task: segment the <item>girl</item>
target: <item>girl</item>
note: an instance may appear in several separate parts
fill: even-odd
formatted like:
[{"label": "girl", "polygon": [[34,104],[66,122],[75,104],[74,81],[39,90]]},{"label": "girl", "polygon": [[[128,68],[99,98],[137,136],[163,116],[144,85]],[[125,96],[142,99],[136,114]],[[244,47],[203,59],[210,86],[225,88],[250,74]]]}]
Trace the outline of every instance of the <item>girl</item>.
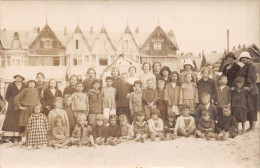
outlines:
[{"label": "girl", "polygon": [[65,94],[67,95],[64,95],[63,104],[63,110],[66,111],[69,121],[70,129],[70,135],[74,129],[75,125],[75,121],[76,123],[75,119],[76,117],[72,110],[71,105],[71,96],[69,94]]},{"label": "girl", "polygon": [[120,143],[119,136],[120,138],[120,128],[117,121],[117,115],[112,114],[111,116],[110,114],[109,121],[109,125],[106,130],[105,136],[106,140],[106,144],[109,145],[115,146],[116,145]]},{"label": "girl", "polygon": [[89,125],[94,125],[96,116],[98,114],[102,114],[103,109],[102,108],[103,103],[102,92],[100,91],[101,81],[97,79],[96,79],[92,81],[93,89],[89,90],[89,92],[87,93],[89,100],[89,115],[88,117]]},{"label": "girl", "polygon": [[32,147],[36,147],[39,149],[43,147],[45,148],[47,145],[47,139],[49,128],[49,126],[47,118],[44,114],[41,113],[40,114],[42,105],[40,104],[35,104],[33,110],[34,108],[34,112],[30,117],[28,121],[27,128],[28,138],[27,143],[29,151]]},{"label": "girl", "polygon": [[51,132],[51,135],[52,139],[50,141],[50,145],[54,147],[54,149],[61,148],[67,148],[69,143],[70,143],[70,138],[68,129],[66,125],[65,123],[64,125],[64,121],[62,117],[58,115],[58,116],[55,117],[53,121],[53,128]]},{"label": "girl", "polygon": [[158,79],[163,80],[165,81],[165,85],[166,84],[170,82],[171,82],[170,75],[171,72],[169,67],[167,66],[165,66],[163,67],[162,68],[160,71],[161,78]]},{"label": "girl", "polygon": [[245,80],[244,78],[239,76],[240,77],[237,77],[235,81],[236,86],[233,91],[232,89],[231,96],[231,104],[232,114],[235,118],[237,122],[236,127],[237,132],[239,132],[239,122],[242,122],[242,133],[246,132],[245,131],[245,123],[247,120],[247,114],[251,109],[252,111],[251,97],[249,94],[249,93],[244,87]]},{"label": "girl", "polygon": [[136,67],[134,66],[130,66],[128,70],[129,74],[127,81],[129,83],[132,85],[133,85],[136,80],[140,80],[140,78],[136,77]]},{"label": "girl", "polygon": [[45,76],[42,72],[38,72],[36,75],[36,81],[37,79],[36,84],[36,86],[34,87],[38,88],[41,96],[41,98],[43,98],[43,94],[48,85],[48,83],[44,82],[45,78]]},{"label": "girl", "polygon": [[96,70],[93,68],[89,68],[87,71],[87,75],[86,73],[87,78],[83,81],[83,92],[86,93],[91,89],[92,89],[92,82],[96,77]]},{"label": "girl", "polygon": [[191,59],[187,59],[187,61],[186,59],[184,63],[183,67],[184,65],[184,70],[180,75],[180,81],[183,82],[184,82],[185,74],[187,73],[191,73],[193,77],[193,81],[191,82],[197,83],[197,77],[193,70],[194,70],[195,67],[192,60]]},{"label": "girl", "polygon": [[133,127],[136,139],[134,140],[137,142],[139,142],[144,143],[146,138],[147,138],[149,129],[148,126],[148,124],[146,120],[144,120],[144,115],[143,111],[139,111],[141,112],[138,112],[137,116],[137,120],[133,122]]},{"label": "girl", "polygon": [[40,103],[40,94],[37,88],[35,88],[36,83],[37,82],[33,80],[29,80],[28,83],[28,88],[26,88],[23,90],[15,97],[14,102],[17,108],[20,109],[20,115],[19,120],[20,132],[22,136],[22,139],[21,144],[25,143],[26,137],[25,139],[26,132],[26,128],[28,120],[30,116],[33,112],[33,105],[39,103]]},{"label": "girl", "polygon": [[173,112],[175,112],[177,116],[180,115],[178,107],[179,101],[180,90],[181,84],[179,81],[179,75],[177,71],[172,71],[170,75],[171,81],[171,82],[167,84],[165,88],[165,92],[164,97],[167,104],[167,111],[168,113]]},{"label": "girl", "polygon": [[142,89],[146,89],[147,87],[147,80],[150,79],[152,80],[154,84],[153,89],[156,89],[156,80],[155,76],[151,71],[151,67],[150,63],[146,62],[144,62],[142,67],[143,71],[140,76],[140,77],[142,84]]},{"label": "girl", "polygon": [[157,61],[155,62],[154,62],[152,66],[153,72],[154,76],[155,74],[156,79],[157,83],[160,78],[161,78],[160,71],[161,67],[161,63]]},{"label": "girl", "polygon": [[6,94],[5,98],[8,103],[7,113],[6,111],[5,119],[3,124],[2,131],[5,131],[5,136],[7,136],[7,135],[11,137],[9,142],[9,146],[13,146],[13,142],[18,143],[19,139],[19,114],[20,116],[19,110],[15,108],[14,99],[21,91],[27,87],[23,82],[25,78],[20,75],[15,75],[14,77],[15,81],[9,84],[7,88]]},{"label": "girl", "polygon": [[115,88],[117,88],[118,84],[122,83],[121,82],[120,75],[120,70],[116,67],[114,67],[113,69],[112,67],[111,74],[113,78],[113,82],[112,86]]},{"label": "girl", "polygon": [[123,142],[125,141],[132,140],[134,136],[133,127],[128,123],[127,116],[125,115],[120,115],[119,118],[121,133],[120,141]]},{"label": "girl", "polygon": [[190,106],[190,114],[194,115],[196,114],[195,107],[195,103],[197,107],[198,102],[199,104],[198,96],[198,92],[196,84],[192,82],[192,74],[190,73],[186,73],[184,76],[184,82],[181,86],[180,93],[180,100],[179,104],[182,105],[182,104],[186,104]]},{"label": "girl", "polygon": [[151,119],[148,120],[149,132],[151,137],[151,141],[155,141],[155,137],[158,136],[160,137],[160,140],[164,141],[165,139],[163,131],[164,130],[163,123],[162,119],[160,117],[159,119],[160,113],[161,112],[157,109],[155,107],[152,111],[152,115]]},{"label": "girl", "polygon": [[95,123],[96,123],[93,128],[92,130],[92,134],[95,142],[97,145],[103,145],[105,141],[105,136],[106,126],[104,120],[105,119],[102,114],[97,114]]},{"label": "girl", "polygon": [[[48,119],[50,128],[50,132],[52,132],[54,127],[56,126],[55,123],[55,119],[58,115],[59,116],[62,118],[64,125],[68,130],[67,130],[69,133],[69,127],[70,129],[68,117],[66,111],[65,111],[62,109],[63,105],[63,98],[61,97],[56,97],[54,100],[54,109],[53,109],[49,112]],[[52,140],[52,134],[50,134],[50,140]]]},{"label": "girl", "polygon": [[66,87],[65,88],[63,92],[63,95],[69,94],[72,95],[75,91],[76,93],[76,88],[75,88],[77,83],[78,83],[79,80],[77,76],[76,75],[72,75],[69,80],[70,85]]},{"label": "girl", "polygon": [[62,97],[62,93],[58,88],[57,81],[54,79],[50,79],[48,85],[48,86],[43,93],[42,106],[43,104],[43,115],[44,113],[47,117],[48,115],[50,110],[54,109],[53,102],[56,97]]},{"label": "girl", "polygon": [[137,114],[141,111],[143,111],[142,96],[142,92],[141,90],[142,84],[140,80],[138,80],[134,82],[134,92],[131,92],[129,100],[129,107],[131,116],[134,122],[137,118]]},{"label": "girl", "polygon": [[215,82],[216,87],[218,83],[217,84],[218,79],[218,75],[215,73],[214,69],[214,65],[213,64],[209,64],[209,63],[205,65],[208,69],[209,71],[209,78],[213,79]]}]

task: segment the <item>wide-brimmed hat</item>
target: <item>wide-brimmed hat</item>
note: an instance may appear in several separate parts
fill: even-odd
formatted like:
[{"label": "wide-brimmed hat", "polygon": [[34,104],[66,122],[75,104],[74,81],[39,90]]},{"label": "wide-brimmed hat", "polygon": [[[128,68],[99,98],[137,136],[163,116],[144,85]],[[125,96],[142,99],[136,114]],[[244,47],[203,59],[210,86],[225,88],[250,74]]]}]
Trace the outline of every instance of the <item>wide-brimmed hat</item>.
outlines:
[{"label": "wide-brimmed hat", "polygon": [[184,59],[184,63],[183,66],[185,70],[185,65],[190,65],[192,68],[193,70],[195,66],[194,65],[192,60],[190,59],[186,59],[185,61]]},{"label": "wide-brimmed hat", "polygon": [[13,78],[16,79],[17,76],[20,76],[22,79],[23,82],[25,79],[21,74],[16,74],[16,76],[15,74]]},{"label": "wide-brimmed hat", "polygon": [[228,57],[229,59],[229,57],[234,59],[235,61],[237,59],[234,53],[233,52],[229,52],[225,57],[225,59],[226,61]]},{"label": "wide-brimmed hat", "polygon": [[162,76],[163,76],[162,72],[165,70],[167,70],[169,73],[170,76],[171,71],[169,67],[167,66],[163,66],[162,69],[161,69],[159,74]]},{"label": "wide-brimmed hat", "polygon": [[239,61],[241,61],[241,58],[246,58],[251,59],[251,58],[250,54],[246,51],[244,51],[240,54]]}]

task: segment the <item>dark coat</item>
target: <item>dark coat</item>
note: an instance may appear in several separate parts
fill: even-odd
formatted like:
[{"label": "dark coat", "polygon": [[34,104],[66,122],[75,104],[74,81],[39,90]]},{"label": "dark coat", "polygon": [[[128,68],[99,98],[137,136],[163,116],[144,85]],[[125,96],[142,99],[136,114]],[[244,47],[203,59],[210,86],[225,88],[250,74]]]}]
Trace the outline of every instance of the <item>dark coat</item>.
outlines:
[{"label": "dark coat", "polygon": [[199,105],[198,109],[197,110],[197,114],[200,119],[202,117],[202,113],[204,110],[209,112],[210,114],[210,118],[214,120],[215,121],[217,121],[218,117],[218,114],[217,109],[215,105],[210,104],[209,108],[207,109],[205,105]]},{"label": "dark coat", "polygon": [[91,89],[87,94],[89,101],[89,113],[92,114],[102,113],[103,102],[102,93],[100,90],[99,93],[96,93],[95,90]]},{"label": "dark coat", "polygon": [[106,130],[105,136],[106,138],[111,137],[115,137],[119,138],[121,135],[121,131],[119,125],[113,126],[111,126],[111,125],[107,127]]},{"label": "dark coat", "polygon": [[69,94],[72,95],[75,91],[76,93],[76,88],[72,88],[71,86],[67,86],[67,88],[66,86],[63,92],[63,95]]},{"label": "dark coat", "polygon": [[8,106],[7,111],[3,125],[2,130],[5,131],[19,132],[19,118],[20,114],[18,109],[15,108],[14,99],[22,90],[26,88],[26,85],[24,84],[22,84],[22,86],[20,90],[19,90],[15,84],[15,82],[13,82],[8,85],[6,93],[6,101],[8,102]]},{"label": "dark coat", "polygon": [[227,116],[220,116],[216,126],[216,133],[220,133],[221,131],[230,132],[230,135],[233,139],[236,135],[235,131],[236,125],[236,119],[231,115]]},{"label": "dark coat", "polygon": [[216,90],[215,81],[213,79],[209,78],[208,79],[207,81],[206,81],[202,79],[199,80],[197,84],[198,89],[199,101],[201,104],[202,102],[201,94],[202,95],[204,93],[209,93],[211,97],[211,100],[214,100],[215,102],[217,101],[217,97]]},{"label": "dark coat", "polygon": [[227,86],[232,87],[239,71],[241,67],[237,64],[235,62],[232,67],[229,69],[227,69],[228,64],[224,66],[222,74],[227,76],[227,81],[228,79]]},{"label": "dark coat", "polygon": [[207,121],[206,121],[202,119],[200,119],[198,126],[198,128],[196,129],[203,131],[201,132],[205,132],[207,128],[208,129],[212,129],[211,130],[210,132],[214,132],[215,130],[215,124],[214,120],[210,119]]},{"label": "dark coat", "polygon": [[169,121],[165,121],[164,125],[164,129],[165,133],[169,133],[173,134],[174,132],[174,130],[170,130],[170,128],[175,128],[176,122],[175,118],[172,125],[170,125]]},{"label": "dark coat", "polygon": [[117,84],[115,88],[116,88],[116,106],[119,107],[129,107],[129,100],[126,98],[127,94],[133,92],[133,87],[130,83],[126,83],[124,84],[121,82]]},{"label": "dark coat", "polygon": [[96,138],[100,137],[105,138],[106,128],[106,127],[102,125],[102,126],[95,125],[92,130],[92,134],[95,141],[96,139]]},{"label": "dark coat", "polygon": [[43,109],[43,113],[47,116],[48,116],[50,110],[45,107],[47,106],[51,106],[51,109],[55,108],[54,107],[54,99],[57,97],[62,97],[62,92],[58,89],[57,88],[54,96],[49,88],[48,88],[44,91],[43,96],[43,98],[41,102],[42,102]]},{"label": "dark coat", "polygon": [[84,80],[83,83],[83,93],[87,93],[90,89],[93,89],[92,81],[96,79],[94,78],[95,79],[90,79],[88,78]]}]

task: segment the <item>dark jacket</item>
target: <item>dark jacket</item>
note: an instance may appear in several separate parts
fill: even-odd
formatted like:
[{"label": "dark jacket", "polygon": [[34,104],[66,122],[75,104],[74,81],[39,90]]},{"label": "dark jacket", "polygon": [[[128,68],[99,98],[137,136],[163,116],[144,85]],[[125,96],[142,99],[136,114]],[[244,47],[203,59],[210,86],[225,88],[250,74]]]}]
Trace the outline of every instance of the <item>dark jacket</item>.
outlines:
[{"label": "dark jacket", "polygon": [[234,82],[241,67],[237,64],[235,62],[232,67],[229,69],[227,69],[228,64],[224,66],[222,74],[227,76],[227,81],[228,79],[227,86],[232,87],[234,84]]},{"label": "dark jacket", "polygon": [[92,130],[92,134],[95,141],[96,139],[96,138],[100,137],[105,138],[106,132],[106,127],[102,125],[102,126],[95,125]]},{"label": "dark jacket", "polygon": [[121,82],[117,84],[116,89],[116,106],[119,107],[129,107],[129,99],[126,98],[127,94],[133,92],[133,86],[129,83],[128,82],[124,84]]},{"label": "dark jacket", "polygon": [[121,134],[121,131],[119,125],[111,126],[111,125],[107,127],[106,130],[105,136],[106,138],[111,137],[115,137],[119,138]]},{"label": "dark jacket", "polygon": [[230,132],[231,137],[235,137],[236,135],[235,131],[236,125],[236,119],[231,115],[227,116],[220,116],[216,126],[216,133],[220,133],[221,131]]},{"label": "dark jacket", "polygon": [[215,121],[217,121],[218,117],[218,114],[217,109],[215,105],[210,104],[209,108],[207,109],[205,105],[199,105],[198,109],[197,110],[197,114],[200,119],[202,116],[202,112],[204,111],[208,111],[210,114],[210,118],[214,120]]},{"label": "dark jacket", "polygon": [[94,78],[95,79],[90,79],[88,78],[84,80],[83,83],[83,93],[87,93],[90,89],[93,89],[92,81],[96,79]]},{"label": "dark jacket", "polygon": [[100,90],[99,93],[96,93],[96,91],[92,89],[87,93],[87,94],[89,101],[89,112],[92,114],[102,113],[102,108],[103,104],[102,93]]},{"label": "dark jacket", "polygon": [[54,99],[57,97],[62,97],[62,93],[59,89],[55,89],[56,91],[54,95],[52,93],[50,89],[48,88],[44,91],[43,95],[42,102],[41,100],[42,104],[44,113],[46,113],[48,117],[48,112],[51,111],[47,109],[46,106],[51,106],[51,109],[55,108],[54,107]]},{"label": "dark jacket", "polygon": [[198,126],[198,130],[200,130],[204,132],[207,130],[205,129],[210,129],[212,130],[208,132],[214,132],[215,130],[215,124],[214,120],[210,119],[207,121],[202,120],[204,119],[200,119]]},{"label": "dark jacket", "polygon": [[70,94],[68,95],[72,95],[75,91],[76,93],[76,88],[72,88],[71,86],[67,86],[67,88],[66,86],[63,92],[63,95]]},{"label": "dark jacket", "polygon": [[215,81],[213,79],[209,78],[208,79],[207,81],[206,81],[202,79],[200,79],[197,83],[198,90],[199,100],[201,104],[202,102],[201,94],[202,95],[204,93],[209,93],[211,97],[211,100],[214,100],[216,103],[217,99],[216,90]]},{"label": "dark jacket", "polygon": [[146,105],[149,103],[153,102],[155,106],[157,99],[158,101],[158,94],[157,90],[149,88],[145,89],[144,88],[142,95],[143,104]]},{"label": "dark jacket", "polygon": [[174,120],[172,125],[170,125],[169,121],[165,121],[164,125],[164,129],[165,133],[174,133],[174,130],[170,130],[170,128],[175,128],[176,122],[176,120]]}]

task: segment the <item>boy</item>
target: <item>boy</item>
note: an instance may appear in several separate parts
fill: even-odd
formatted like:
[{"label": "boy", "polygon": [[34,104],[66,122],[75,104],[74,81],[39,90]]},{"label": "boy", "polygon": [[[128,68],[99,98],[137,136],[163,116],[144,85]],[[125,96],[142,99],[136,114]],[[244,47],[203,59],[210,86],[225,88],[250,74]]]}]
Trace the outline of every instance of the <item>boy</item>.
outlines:
[{"label": "boy", "polygon": [[102,114],[97,114],[96,119],[96,123],[93,128],[92,131],[92,133],[95,143],[99,145],[103,145],[105,141],[105,134],[106,128],[104,124],[104,119],[105,119]]},{"label": "boy", "polygon": [[76,92],[72,94],[71,99],[71,107],[73,112],[75,116],[80,113],[82,113],[86,115],[87,117],[89,110],[89,106],[88,97],[87,95],[83,93],[83,84],[79,82],[79,83],[76,84]]},{"label": "boy", "polygon": [[164,121],[168,120],[167,119],[167,105],[165,99],[164,101],[165,95],[165,81],[163,80],[159,80],[158,83],[158,87],[157,91],[158,95],[158,99],[156,103],[156,106],[159,110],[161,115],[161,119]]},{"label": "boy", "polygon": [[148,125],[147,121],[144,120],[144,113],[141,111],[137,113],[137,120],[133,122],[134,131],[136,138],[135,142],[140,142],[144,143],[144,142],[148,135]]},{"label": "boy", "polygon": [[194,118],[190,115],[189,116],[190,110],[190,106],[186,104],[185,104],[181,106],[181,110],[182,114],[179,118],[178,116],[176,124],[174,131],[175,136],[176,138],[178,133],[186,137],[188,137],[193,134],[194,134],[196,127]]},{"label": "boy", "polygon": [[204,93],[201,95],[202,101],[203,104],[201,105],[199,105],[197,112],[198,116],[197,116],[198,118],[196,122],[197,123],[200,118],[201,118],[203,110],[204,111],[208,111],[210,115],[210,119],[212,119],[216,122],[218,118],[218,115],[216,106],[210,103],[210,94],[208,93]]},{"label": "boy", "polygon": [[164,141],[165,139],[163,131],[163,122],[161,118],[159,118],[160,114],[160,111],[158,109],[154,108],[152,110],[152,118],[148,120],[149,129],[151,140],[151,141],[155,141],[155,137],[158,136],[160,137],[160,140]]},{"label": "boy", "polygon": [[166,137],[166,140],[174,140],[175,138],[174,133],[174,129],[176,122],[176,116],[175,112],[169,112],[168,115],[168,119],[166,122],[165,120],[164,129]]},{"label": "boy", "polygon": [[196,131],[196,135],[201,138],[205,138],[206,140],[210,140],[210,138],[214,138],[215,124],[214,120],[210,119],[210,113],[207,111],[203,111],[202,114],[202,119],[200,119],[198,126],[198,130]]},{"label": "boy", "polygon": [[107,141],[106,142],[107,145],[111,145],[114,146],[120,143],[120,140],[119,140],[121,132],[120,133],[120,128],[117,121],[117,116],[113,114],[111,116],[110,114],[109,121],[109,125],[106,130],[105,137]]},{"label": "boy", "polygon": [[142,98],[144,106],[145,118],[147,120],[151,118],[151,110],[156,107],[156,102],[158,99],[158,94],[156,90],[152,88],[154,87],[153,79],[148,79],[147,82],[147,89],[144,89],[142,94]]},{"label": "boy", "polygon": [[120,138],[121,142],[128,141],[128,140],[132,140],[134,136],[134,134],[132,126],[128,123],[127,122],[127,117],[124,115],[120,115],[119,118],[121,132],[121,136]]},{"label": "boy", "polygon": [[142,82],[139,80],[138,80],[134,82],[134,93],[133,91],[130,95],[129,103],[129,107],[131,114],[132,119],[133,117],[133,121],[136,121],[137,119],[137,114],[139,111],[143,111],[142,98],[142,90],[141,92]]},{"label": "boy", "polygon": [[218,115],[222,115],[222,109],[224,105],[230,105],[231,103],[231,91],[230,87],[227,86],[227,76],[223,75],[220,75],[218,79],[219,86],[217,88],[217,107]]}]

